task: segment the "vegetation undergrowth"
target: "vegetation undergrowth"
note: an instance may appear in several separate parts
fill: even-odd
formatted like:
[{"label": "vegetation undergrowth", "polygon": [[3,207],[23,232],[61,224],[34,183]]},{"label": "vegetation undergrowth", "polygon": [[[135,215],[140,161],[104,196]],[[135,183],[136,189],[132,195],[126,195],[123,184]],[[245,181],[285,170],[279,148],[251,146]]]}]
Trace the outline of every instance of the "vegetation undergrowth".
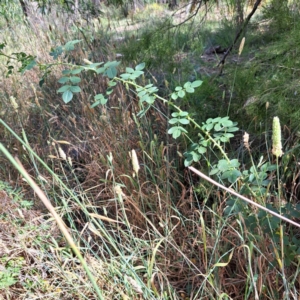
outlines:
[{"label": "vegetation undergrowth", "polygon": [[[1,46],[2,89],[1,98],[1,141],[11,153],[17,155],[26,169],[42,189],[65,224],[92,275],[88,277],[76,252],[66,243],[53,218],[31,191],[27,183],[2,155],[0,174],[3,182],[1,196],[3,200],[0,231],[1,251],[0,287],[3,297],[15,299],[41,298],[50,299],[118,299],[296,299],[299,295],[299,228],[298,178],[296,137],[282,144],[281,132],[284,137],[290,125],[273,105],[264,103],[262,117],[253,143],[253,127],[246,123],[251,117],[250,104],[254,109],[256,102],[237,108],[238,101],[249,95],[255,83],[246,79],[253,74],[251,65],[244,67],[245,56],[251,57],[251,47],[240,48],[233,57],[232,68],[226,65],[221,77],[214,69],[209,75],[202,70],[209,67],[209,59],[217,60],[217,54],[205,54],[205,67],[190,62],[187,69],[174,65],[170,58],[169,71],[176,67],[173,78],[168,71],[160,73],[158,68],[134,55],[129,62],[115,59],[114,47],[109,45],[104,50],[90,38],[88,30],[80,30],[78,24],[65,36],[53,30],[50,35],[39,31],[39,43],[30,28],[21,26],[14,39],[9,37]],[[196,44],[181,42],[170,45],[164,41],[165,53],[173,57],[188,51]],[[190,170],[197,170],[215,180],[216,184],[203,180]],[[181,41],[188,37],[179,30],[169,31]],[[247,205],[231,190],[252,201]],[[34,209],[23,199],[32,199]],[[251,129],[250,134],[242,130],[246,125]],[[159,56],[159,52],[150,52],[154,59]],[[234,143],[239,140],[238,152]],[[10,186],[18,186],[18,193]],[[95,282],[101,295],[95,291]],[[259,134],[261,147],[256,141]],[[280,116],[282,127],[275,113]]]}]

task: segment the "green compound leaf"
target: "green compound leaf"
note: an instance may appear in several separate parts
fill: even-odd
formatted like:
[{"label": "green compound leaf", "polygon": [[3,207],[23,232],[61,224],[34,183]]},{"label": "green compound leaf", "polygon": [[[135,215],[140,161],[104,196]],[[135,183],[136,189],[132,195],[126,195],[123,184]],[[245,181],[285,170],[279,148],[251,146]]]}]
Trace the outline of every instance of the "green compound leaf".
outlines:
[{"label": "green compound leaf", "polygon": [[192,151],[191,154],[193,158],[194,163],[195,162],[198,162],[200,160],[201,156],[200,154],[194,151]]},{"label": "green compound leaf", "polygon": [[117,82],[113,81],[109,81],[108,85],[109,87],[113,87],[117,85]]},{"label": "green compound leaf", "polygon": [[184,85],[185,90],[186,89],[191,87],[191,82],[186,82]]},{"label": "green compound leaf", "polygon": [[190,123],[191,122],[187,119],[179,119],[179,121],[180,123],[185,125]]},{"label": "green compound leaf", "polygon": [[173,118],[169,120],[169,124],[174,124],[178,123],[179,119],[177,118]]},{"label": "green compound leaf", "polygon": [[186,92],[189,93],[194,93],[195,90],[193,89],[195,88],[189,87],[187,89],[186,87]]},{"label": "green compound leaf", "polygon": [[94,63],[85,65],[84,68],[88,70],[92,70],[96,71],[96,68],[104,63],[102,62],[98,62],[100,63]]},{"label": "green compound leaf", "polygon": [[180,136],[182,132],[187,133],[187,132],[183,127],[179,126],[175,126],[173,127],[168,130],[168,134],[172,134],[172,136],[175,140],[176,139]]},{"label": "green compound leaf", "polygon": [[70,87],[70,85],[66,85],[62,86],[60,89],[59,88],[57,92],[62,93],[66,92],[66,91],[70,90],[71,85]]},{"label": "green compound leaf", "polygon": [[180,90],[178,93],[178,95],[181,99],[182,98],[185,96],[185,91],[184,90]]},{"label": "green compound leaf", "polygon": [[214,127],[215,132],[216,131],[220,131],[222,128],[223,130],[223,128],[220,123],[217,123]]},{"label": "green compound leaf", "polygon": [[220,122],[223,126],[224,127],[229,127],[233,126],[233,122],[229,120],[221,120]]},{"label": "green compound leaf", "polygon": [[238,168],[240,165],[239,161],[237,160],[239,159],[232,159],[230,162],[230,166],[234,168]]},{"label": "green compound leaf", "polygon": [[214,175],[220,172],[220,170],[216,167],[214,167],[209,173],[209,175]]},{"label": "green compound leaf", "polygon": [[125,73],[123,74],[121,74],[120,77],[125,80],[128,80],[131,76],[131,74]]},{"label": "green compound leaf", "polygon": [[70,86],[70,91],[73,93],[77,93],[81,92],[81,88],[78,86]]},{"label": "green compound leaf", "polygon": [[155,86],[148,88],[148,92],[151,93],[157,92],[158,90],[159,89]]},{"label": "green compound leaf", "polygon": [[177,93],[173,93],[172,92],[171,97],[173,100],[177,100],[178,98],[178,97]]},{"label": "green compound leaf", "polygon": [[62,98],[64,102],[65,103],[67,104],[68,103],[72,100],[73,96],[73,93],[69,90],[68,90],[64,92],[62,96]]},{"label": "green compound leaf", "polygon": [[191,165],[194,162],[198,162],[200,160],[201,156],[200,154],[194,151],[191,151],[184,153],[184,155],[186,158],[184,162],[184,165],[187,166]]},{"label": "green compound leaf", "polygon": [[114,67],[110,67],[110,69],[109,67],[105,73],[104,71],[104,75],[107,75],[110,79],[114,79],[112,78],[116,77],[117,73],[117,69]]},{"label": "green compound leaf", "polygon": [[[145,86],[143,87],[146,89],[153,87],[153,84],[151,83]],[[143,88],[141,87],[140,87],[141,89]]]},{"label": "green compound leaf", "polygon": [[65,70],[63,70],[62,73],[64,75],[70,75],[71,74],[71,70],[67,69]]},{"label": "green compound leaf", "polygon": [[138,98],[139,96],[140,98],[147,94],[147,91],[145,90],[140,90],[142,91],[138,92],[137,96],[138,94]]},{"label": "green compound leaf", "polygon": [[234,132],[239,130],[239,128],[237,127],[228,127],[230,128],[226,128],[226,132]]},{"label": "green compound leaf", "polygon": [[73,84],[77,84],[77,83],[81,82],[81,78],[80,78],[76,76],[73,76],[69,78],[70,80]]},{"label": "green compound leaf", "polygon": [[70,77],[61,77],[58,81],[59,83],[64,84],[70,80]]},{"label": "green compound leaf", "polygon": [[74,45],[75,47],[75,43],[76,44],[82,41],[80,40],[72,40],[74,41],[70,41],[65,44],[63,48],[64,48],[65,51],[71,51],[75,49]]},{"label": "green compound leaf", "polygon": [[99,74],[101,74],[105,72],[106,68],[105,67],[101,67],[101,68],[96,69],[96,73]]},{"label": "green compound leaf", "polygon": [[63,47],[61,46],[56,47],[58,48],[51,49],[50,56],[51,56],[55,59],[57,59],[63,52]]},{"label": "green compound leaf", "polygon": [[75,75],[80,73],[85,69],[81,67],[82,68],[77,68],[72,70],[72,71],[69,72],[70,74]]},{"label": "green compound leaf", "polygon": [[197,149],[197,151],[201,154],[207,153],[205,152],[207,151],[206,147],[201,146],[199,145]]},{"label": "green compound leaf", "polygon": [[132,74],[134,71],[134,69],[129,67],[125,67],[127,68],[125,69],[127,73],[128,73]]},{"label": "green compound leaf", "polygon": [[36,63],[35,59],[31,59],[33,60],[29,60],[26,62],[25,63],[23,66],[23,71],[25,72],[26,70],[30,70],[35,66],[37,65],[37,61]]},{"label": "green compound leaf", "polygon": [[184,111],[182,111],[178,113],[178,116],[183,117],[188,116],[188,112]]},{"label": "green compound leaf", "polygon": [[215,124],[211,123],[209,124],[205,125],[207,124],[203,125],[203,129],[207,131],[209,131],[215,126],[213,125]]},{"label": "green compound leaf", "polygon": [[142,63],[138,65],[135,67],[135,70],[140,71],[144,69],[145,67],[145,63]]},{"label": "green compound leaf", "polygon": [[99,105],[105,105],[107,103],[108,99],[106,99],[102,94],[98,94],[93,98],[98,101],[96,101],[96,102],[91,105],[91,108],[93,108]]},{"label": "green compound leaf", "polygon": [[235,181],[241,176],[241,172],[235,169],[231,169],[233,170],[229,170],[224,172],[221,177],[222,179],[226,179],[231,183],[237,182]]},{"label": "green compound leaf", "polygon": [[187,158],[186,158],[184,162],[185,167],[186,167],[190,166],[193,162],[192,156]]},{"label": "green compound leaf", "polygon": [[130,75],[130,79],[133,80],[134,80],[139,77],[143,74],[143,71],[135,71]]},{"label": "green compound leaf", "polygon": [[195,81],[191,83],[191,87],[194,88],[198,87],[202,85],[203,81],[199,80],[198,80],[196,81]]},{"label": "green compound leaf", "polygon": [[219,166],[217,166],[220,171],[223,172],[227,171],[230,167],[230,163],[226,160],[225,159],[221,159],[220,161],[219,159],[218,165]]}]

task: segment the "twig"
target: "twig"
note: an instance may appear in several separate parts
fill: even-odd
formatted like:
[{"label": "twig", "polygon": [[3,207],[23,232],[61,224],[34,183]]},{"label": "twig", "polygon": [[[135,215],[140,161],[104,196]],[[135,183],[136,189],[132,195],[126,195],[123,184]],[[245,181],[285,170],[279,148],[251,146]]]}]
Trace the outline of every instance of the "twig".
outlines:
[{"label": "twig", "polygon": [[212,179],[193,167],[188,167],[190,170],[202,178],[216,186],[217,186],[222,189],[243,200],[246,202],[255,206],[262,210],[263,210],[272,215],[277,217],[282,220],[287,222],[295,226],[300,228],[300,224],[293,221],[259,204],[249,199],[230,189],[220,184]]},{"label": "twig", "polygon": [[[196,9],[194,13],[184,20],[178,24],[174,25],[173,25],[169,28],[167,29],[175,28],[173,27],[178,27],[182,25],[187,22],[198,14],[198,12],[200,9],[202,5],[202,0],[198,3],[198,4]],[[186,8],[188,5],[187,3]],[[174,15],[175,14],[171,15],[174,16]],[[207,9],[206,10],[207,12]]]},{"label": "twig", "polygon": [[220,61],[218,65],[218,68],[221,64],[221,72],[219,73],[222,73],[222,70],[226,59],[229,54],[232,50],[235,45],[247,26],[251,18],[257,9],[262,0],[257,0],[254,5],[252,10],[247,17],[243,25],[237,33],[233,43],[232,44],[227,50]]}]

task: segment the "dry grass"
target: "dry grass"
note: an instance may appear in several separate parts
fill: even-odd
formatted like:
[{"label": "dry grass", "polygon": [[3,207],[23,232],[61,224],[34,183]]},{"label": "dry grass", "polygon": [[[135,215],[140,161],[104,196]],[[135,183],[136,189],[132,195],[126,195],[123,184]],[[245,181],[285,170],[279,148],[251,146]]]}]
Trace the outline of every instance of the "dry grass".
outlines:
[{"label": "dry grass", "polygon": [[[291,299],[298,299],[300,286],[296,259],[283,275],[274,255],[278,246],[258,228],[256,234],[249,232],[242,217],[222,217],[229,196],[216,192],[186,171],[181,172],[179,167],[182,163],[176,155],[177,145],[166,138],[167,123],[158,111],[150,112],[145,118],[136,120],[134,116],[139,110],[136,96],[120,85],[111,97],[107,108],[90,108],[91,103],[90,96],[106,91],[107,83],[104,78],[86,75],[82,79],[82,91],[70,104],[64,104],[56,90],[60,87],[57,82],[63,66],[57,65],[46,79],[44,86],[40,88],[38,83],[42,73],[36,68],[22,76],[17,73],[7,78],[3,75],[1,79],[1,114],[4,121],[21,137],[24,129],[31,148],[53,171],[59,178],[50,173],[14,138],[5,129],[1,127],[1,139],[11,152],[19,156],[26,168],[34,178],[43,178],[40,183],[63,217],[90,267],[106,299],[255,299],[255,293],[261,299],[284,299],[284,279],[294,284],[289,290]],[[1,157],[0,178],[21,189],[24,197],[35,201],[35,209],[26,210],[5,192],[6,186],[1,193],[0,254],[0,283],[6,282],[3,275],[11,267],[11,263],[17,264],[13,278],[16,282],[0,289],[0,297],[6,299],[97,299],[83,269],[65,243],[53,221],[14,169]],[[72,40],[79,36],[62,36],[62,32],[52,32],[52,40],[44,31],[33,32],[22,26],[14,31],[14,39],[7,39],[9,52],[23,51],[37,56],[40,61],[51,63],[50,49],[57,40]],[[95,61],[113,60],[114,55],[112,47],[103,51],[91,48]],[[141,169],[138,175],[134,174],[129,153],[132,149],[136,150]],[[73,52],[74,60],[79,61],[88,57],[90,50]],[[59,146],[72,160],[72,169],[59,155]],[[12,108],[9,98],[13,94],[20,107],[17,114]],[[75,200],[79,198],[88,210],[84,213]],[[82,47],[88,49],[94,45],[90,44]],[[66,184],[69,189],[62,188],[62,183]],[[5,68],[3,60],[1,68]]]}]

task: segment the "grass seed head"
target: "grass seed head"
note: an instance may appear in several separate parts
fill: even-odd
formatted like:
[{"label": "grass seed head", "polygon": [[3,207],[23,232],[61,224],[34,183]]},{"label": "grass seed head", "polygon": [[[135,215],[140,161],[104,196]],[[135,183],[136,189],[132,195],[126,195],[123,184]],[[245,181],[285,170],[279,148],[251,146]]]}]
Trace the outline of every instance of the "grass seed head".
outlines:
[{"label": "grass seed head", "polygon": [[67,158],[66,154],[60,146],[58,149],[58,150],[60,157],[64,160],[68,159]]},{"label": "grass seed head", "polygon": [[245,37],[242,38],[244,39],[242,39],[240,44],[239,49],[238,55],[240,56],[243,50],[245,42]]},{"label": "grass seed head", "polygon": [[11,104],[16,113],[18,112],[19,105],[17,104],[16,99],[15,97],[11,96],[10,99]]},{"label": "grass seed head", "polygon": [[131,155],[133,168],[133,169],[136,175],[138,174],[140,168],[136,152],[133,148]]},{"label": "grass seed head", "polygon": [[246,131],[243,136],[243,141],[245,148],[249,150],[250,152],[249,139],[249,135]]},{"label": "grass seed head", "polygon": [[273,145],[272,152],[277,158],[282,156],[283,152],[282,151],[281,132],[281,130],[280,121],[278,117],[274,117],[273,120],[273,134],[272,139]]}]

